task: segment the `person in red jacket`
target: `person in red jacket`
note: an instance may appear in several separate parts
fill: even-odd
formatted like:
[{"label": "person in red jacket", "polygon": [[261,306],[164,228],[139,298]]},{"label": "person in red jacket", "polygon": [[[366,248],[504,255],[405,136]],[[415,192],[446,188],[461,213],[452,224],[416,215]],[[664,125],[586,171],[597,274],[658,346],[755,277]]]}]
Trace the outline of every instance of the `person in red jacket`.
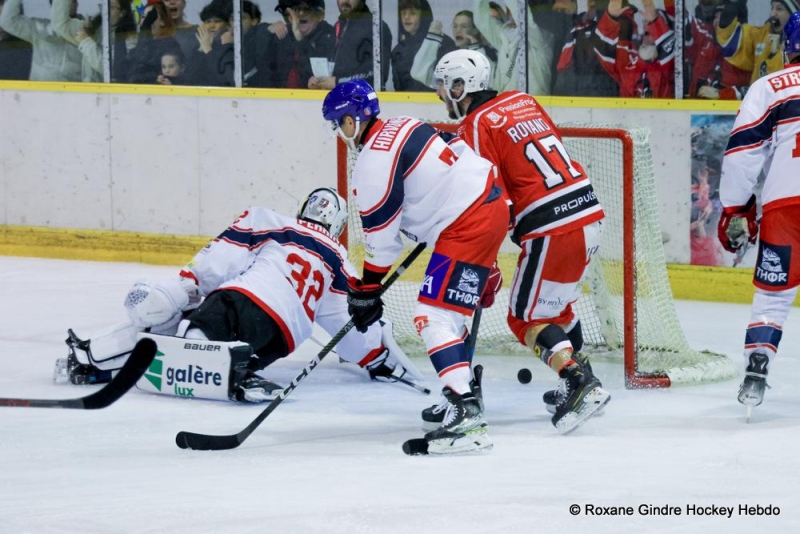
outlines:
[{"label": "person in red jacket", "polygon": [[643,0],[643,13],[645,24],[641,38],[637,35],[637,26],[634,16],[637,10],[630,6],[622,7],[622,0],[610,0],[607,10],[601,18],[595,31],[603,45],[596,48],[595,52],[604,68],[619,83],[620,97],[647,98],[672,98],[674,94],[674,52],[675,36],[665,13],[657,11],[653,0]]}]

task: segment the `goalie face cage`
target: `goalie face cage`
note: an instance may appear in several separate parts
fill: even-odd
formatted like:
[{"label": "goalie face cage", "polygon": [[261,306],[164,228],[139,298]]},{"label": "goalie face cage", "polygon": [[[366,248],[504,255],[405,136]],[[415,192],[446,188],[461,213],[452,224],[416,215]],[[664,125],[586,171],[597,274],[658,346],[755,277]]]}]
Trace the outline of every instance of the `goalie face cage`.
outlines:
[{"label": "goalie face cage", "polygon": [[[596,254],[585,279],[583,294],[573,307],[582,324],[586,352],[594,359],[623,360],[626,388],[656,387],[730,379],[738,375],[737,366],[726,356],[690,348],[677,318],[668,279],[658,214],[658,202],[649,141],[649,130],[613,126],[570,123],[559,128],[571,156],[581,163],[589,175],[605,213],[600,251]],[[413,311],[426,262],[420,261],[402,284],[396,284],[384,297],[387,315],[393,320],[396,339],[410,351],[424,353],[424,348],[412,325]],[[499,303],[508,302],[508,289],[502,289],[493,307],[483,312],[477,350],[484,353],[513,352],[530,353],[514,337],[506,323],[507,309]],[[363,237],[360,218],[349,185],[349,174],[356,157],[340,139],[337,148],[338,189],[349,202],[348,233],[343,238],[349,246],[350,259],[358,269],[363,265]],[[519,249],[507,243],[500,252],[498,262],[506,280],[511,281]],[[436,127],[453,133],[457,124],[432,123]]]}]

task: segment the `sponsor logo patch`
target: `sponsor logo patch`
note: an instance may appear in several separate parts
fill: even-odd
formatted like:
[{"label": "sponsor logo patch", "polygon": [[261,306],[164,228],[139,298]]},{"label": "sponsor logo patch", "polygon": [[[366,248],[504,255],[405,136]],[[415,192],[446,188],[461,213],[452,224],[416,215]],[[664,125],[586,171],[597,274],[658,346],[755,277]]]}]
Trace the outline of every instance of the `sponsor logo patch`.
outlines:
[{"label": "sponsor logo patch", "polygon": [[489,269],[484,267],[460,262],[456,262],[456,264],[446,288],[443,297],[443,302],[451,305],[465,308],[471,310],[476,307],[482,290],[489,273]]},{"label": "sponsor logo patch", "polygon": [[780,246],[767,243],[762,240],[760,243],[759,253],[755,270],[755,277],[756,281],[763,285],[772,287],[785,286],[788,282],[788,273],[790,272],[791,246]]}]

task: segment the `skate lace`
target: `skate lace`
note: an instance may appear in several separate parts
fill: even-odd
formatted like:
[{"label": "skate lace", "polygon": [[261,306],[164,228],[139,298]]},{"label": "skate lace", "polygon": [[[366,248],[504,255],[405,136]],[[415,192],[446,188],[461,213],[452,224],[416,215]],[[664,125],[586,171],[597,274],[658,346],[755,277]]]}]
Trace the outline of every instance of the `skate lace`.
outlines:
[{"label": "skate lace", "polygon": [[432,408],[432,413],[434,414],[438,414],[445,410],[450,406],[451,406],[448,400],[444,397],[442,397],[440,404],[437,405]]},{"label": "skate lace", "polygon": [[447,403],[447,410],[443,419],[442,426],[446,427],[455,421],[457,414],[457,410],[454,404]]}]

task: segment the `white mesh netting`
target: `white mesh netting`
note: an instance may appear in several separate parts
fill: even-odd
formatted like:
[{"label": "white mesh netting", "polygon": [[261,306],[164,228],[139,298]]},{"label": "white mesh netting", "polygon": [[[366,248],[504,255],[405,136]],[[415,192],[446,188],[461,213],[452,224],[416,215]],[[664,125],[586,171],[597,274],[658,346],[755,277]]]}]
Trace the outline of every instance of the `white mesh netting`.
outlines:
[{"label": "white mesh netting", "polygon": [[[635,332],[634,366],[638,373],[667,374],[671,383],[687,383],[728,379],[737,375],[737,369],[731,360],[723,355],[693,349],[688,345],[677,317],[668,278],[658,214],[658,202],[649,139],[649,130],[625,128],[621,126],[571,123],[562,125],[564,141],[571,156],[583,165],[589,175],[605,213],[601,248],[588,273],[583,294],[575,307],[582,324],[587,351],[595,358],[622,360],[625,320]],[[405,349],[418,354],[425,352],[421,340],[415,333],[412,320],[416,297],[429,255],[423,255],[384,296],[386,315],[394,322],[395,336]],[[506,324],[508,289],[502,289],[493,307],[483,312],[476,350],[480,355],[530,351],[517,342]],[[359,269],[363,266],[363,237],[357,209],[348,187],[349,210],[348,237],[351,262]],[[624,308],[624,237],[626,232],[633,232],[633,311],[626,314]],[[626,223],[623,210],[623,169],[626,156],[633,159],[634,218]],[[498,260],[505,279],[510,284],[519,249],[508,243],[500,253]],[[627,132],[633,141],[633,154],[628,154],[619,138],[620,130]],[[348,153],[348,177],[356,154]],[[591,128],[593,137],[584,136],[578,129]]]}]

